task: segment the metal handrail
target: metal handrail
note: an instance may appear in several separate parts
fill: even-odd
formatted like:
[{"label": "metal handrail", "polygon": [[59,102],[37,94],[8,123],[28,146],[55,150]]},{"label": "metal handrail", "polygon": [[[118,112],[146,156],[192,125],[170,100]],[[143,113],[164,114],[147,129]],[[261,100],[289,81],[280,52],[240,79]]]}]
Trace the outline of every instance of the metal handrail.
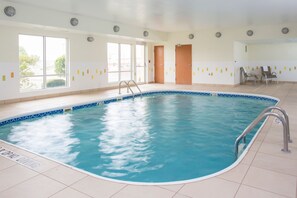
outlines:
[{"label": "metal handrail", "polygon": [[127,87],[127,93],[129,93],[129,89],[130,90],[133,96],[134,99],[134,93],[130,86],[129,85],[126,81],[120,81],[119,86],[119,94],[121,94],[121,87],[122,83],[125,83]]},{"label": "metal handrail", "polygon": [[134,82],[133,83],[137,88],[139,91],[142,97],[142,92],[137,84],[134,80],[130,80],[129,79],[128,84],[130,87],[130,82]]},{"label": "metal handrail", "polygon": [[264,110],[262,113],[265,111],[266,112],[270,111],[271,110],[277,110],[281,112],[284,116],[285,119],[287,123],[288,139],[289,143],[292,143],[293,142],[290,136],[290,128],[289,119],[288,115],[285,110],[277,106],[273,106],[269,107],[265,109]]},{"label": "metal handrail", "polygon": [[[277,108],[271,107],[267,107],[269,108],[264,109],[262,113],[244,130],[240,136],[238,136],[235,142],[234,149],[236,159],[238,156],[238,150],[239,144],[242,139],[246,142],[246,135],[251,132],[252,129],[264,118],[271,116],[277,117],[282,123],[283,127],[283,138],[284,148],[281,150],[284,152],[290,152],[290,150],[288,148],[289,138],[289,134],[288,129],[289,129],[287,121],[280,115],[276,113],[272,112],[266,112],[272,109],[275,109],[280,110]],[[283,112],[284,110],[280,111]],[[284,115],[286,115],[285,113]]]}]

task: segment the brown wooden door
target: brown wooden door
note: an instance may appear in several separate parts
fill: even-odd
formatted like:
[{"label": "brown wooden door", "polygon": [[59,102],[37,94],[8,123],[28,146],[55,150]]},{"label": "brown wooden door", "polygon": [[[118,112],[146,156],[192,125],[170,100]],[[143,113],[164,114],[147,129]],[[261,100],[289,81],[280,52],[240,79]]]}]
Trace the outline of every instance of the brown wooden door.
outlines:
[{"label": "brown wooden door", "polygon": [[192,84],[192,45],[177,45],[176,48],[176,84]]},{"label": "brown wooden door", "polygon": [[164,83],[164,46],[155,46],[154,49],[154,57],[155,73],[155,83]]}]

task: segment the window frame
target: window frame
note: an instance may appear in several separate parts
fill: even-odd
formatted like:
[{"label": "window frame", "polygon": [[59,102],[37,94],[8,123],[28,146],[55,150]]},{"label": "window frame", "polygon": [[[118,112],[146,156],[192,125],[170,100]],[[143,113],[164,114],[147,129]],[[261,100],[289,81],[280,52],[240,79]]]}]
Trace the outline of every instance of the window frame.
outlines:
[{"label": "window frame", "polygon": [[[146,65],[147,67],[146,58],[146,44],[144,43],[136,43],[135,46],[135,76],[134,78],[137,83],[146,83],[147,75],[147,69]],[[138,66],[137,63],[137,46],[143,46],[143,61],[144,65],[142,66]],[[143,68],[144,71],[143,82],[138,82],[137,77],[137,68]]]},{"label": "window frame", "polygon": [[[127,43],[111,42],[107,42],[107,56],[108,74],[111,73],[117,73],[118,75],[118,81],[109,81],[109,77],[108,80],[107,78],[108,84],[113,84],[118,83],[122,81],[121,77],[121,73],[130,72],[130,79],[133,79],[133,64],[134,66],[133,57],[133,45],[131,43]],[[109,71],[109,60],[108,56],[109,52],[108,45],[110,44],[117,44],[118,52],[118,58],[117,56],[118,64],[118,71]],[[122,62],[121,57],[122,59],[121,50],[121,45],[128,45],[130,48],[130,70],[122,70]]]},{"label": "window frame", "polygon": [[[23,89],[19,88],[21,93],[26,92],[31,92],[47,90],[68,88],[70,86],[69,77],[70,73],[69,54],[69,39],[65,37],[49,36],[43,35],[25,34],[19,33],[18,36],[18,49],[20,49],[20,36],[24,36],[41,37],[42,39],[42,46],[43,54],[42,52],[43,57],[42,66],[42,74],[34,75],[29,75],[23,76],[19,71],[20,75],[20,82],[22,78],[27,78],[42,77],[42,87],[39,89]],[[47,81],[47,77],[60,76],[63,74],[47,74],[47,63],[46,65],[47,60],[46,39],[49,38],[66,39],[65,40],[65,77],[65,86],[47,87],[46,85]],[[20,68],[20,63],[19,65],[19,70]]]}]

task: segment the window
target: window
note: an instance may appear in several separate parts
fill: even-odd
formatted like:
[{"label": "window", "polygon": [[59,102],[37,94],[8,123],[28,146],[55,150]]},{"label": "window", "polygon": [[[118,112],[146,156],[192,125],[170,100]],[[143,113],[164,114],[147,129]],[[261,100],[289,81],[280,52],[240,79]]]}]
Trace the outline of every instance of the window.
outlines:
[{"label": "window", "polygon": [[145,46],[143,45],[136,45],[136,79],[135,79],[137,83],[144,83],[145,81]]},{"label": "window", "polygon": [[57,38],[38,36],[23,35],[19,35],[19,59],[20,81],[20,87],[21,91],[28,91],[37,90],[56,87],[63,87],[67,86],[68,78],[67,53],[67,40],[64,38]]},{"label": "window", "polygon": [[111,83],[118,82],[124,80],[130,80],[132,77],[132,71],[131,73],[132,68],[131,45],[129,44],[107,43],[108,73],[108,82]]}]

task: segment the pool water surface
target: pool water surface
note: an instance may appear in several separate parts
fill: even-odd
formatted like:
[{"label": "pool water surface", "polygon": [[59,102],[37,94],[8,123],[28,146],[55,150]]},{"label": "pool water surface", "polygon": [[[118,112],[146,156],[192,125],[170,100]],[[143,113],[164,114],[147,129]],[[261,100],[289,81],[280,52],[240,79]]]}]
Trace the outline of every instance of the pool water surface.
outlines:
[{"label": "pool water surface", "polygon": [[[230,166],[235,161],[234,154],[234,141],[242,132],[266,107],[274,105],[277,101],[273,99],[264,97],[223,94],[203,94],[192,92],[169,92],[148,93],[141,97],[109,102],[101,102],[92,107],[78,108],[73,111],[18,121],[6,124],[0,125],[0,139],[12,143],[21,147],[97,175],[118,180],[134,182],[167,182],[189,180],[215,173]],[[260,123],[246,139],[249,143],[260,126]]]}]

